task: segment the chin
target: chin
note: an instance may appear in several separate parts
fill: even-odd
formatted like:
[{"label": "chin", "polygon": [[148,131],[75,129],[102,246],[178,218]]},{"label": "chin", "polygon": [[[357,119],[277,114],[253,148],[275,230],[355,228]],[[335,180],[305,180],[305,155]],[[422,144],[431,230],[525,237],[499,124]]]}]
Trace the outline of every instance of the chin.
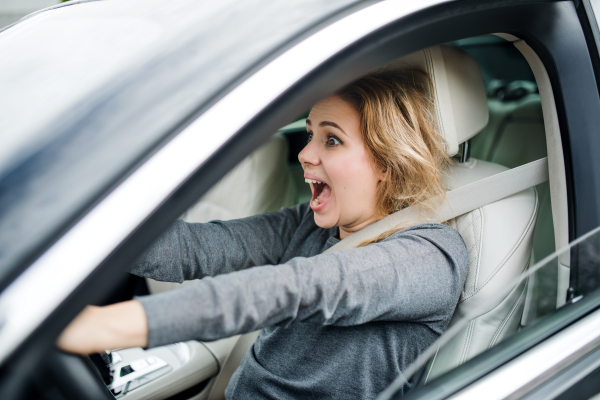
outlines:
[{"label": "chin", "polygon": [[316,225],[324,229],[332,228],[332,227],[336,226],[336,222],[333,218],[329,218],[325,216],[320,216],[316,213],[315,212],[314,217],[314,218]]}]

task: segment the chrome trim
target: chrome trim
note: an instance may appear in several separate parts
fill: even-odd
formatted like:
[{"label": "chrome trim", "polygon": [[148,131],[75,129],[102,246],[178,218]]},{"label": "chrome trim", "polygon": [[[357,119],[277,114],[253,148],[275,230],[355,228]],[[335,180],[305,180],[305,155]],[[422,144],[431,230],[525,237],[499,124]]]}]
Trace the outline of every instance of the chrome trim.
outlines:
[{"label": "chrome trim", "polygon": [[520,398],[529,393],[537,387],[600,346],[600,310],[592,314],[555,335],[471,385],[451,398],[452,400],[509,399]]},{"label": "chrome trim", "polygon": [[362,9],[335,22],[302,41],[262,68],[226,95],[161,149],[94,208],[14,281],[0,296],[0,319],[5,321],[0,328],[0,365],[12,352],[124,239],[212,154],[249,121],[291,86],[328,59],[361,38],[398,19],[425,8],[452,0],[387,0]]}]

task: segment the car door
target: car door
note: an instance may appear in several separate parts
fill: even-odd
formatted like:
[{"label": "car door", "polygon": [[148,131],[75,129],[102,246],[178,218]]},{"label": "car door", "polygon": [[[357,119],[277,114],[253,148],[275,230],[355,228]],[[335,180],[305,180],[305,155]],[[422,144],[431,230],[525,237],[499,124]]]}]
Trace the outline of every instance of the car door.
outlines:
[{"label": "car door", "polygon": [[[489,1],[484,3],[431,1],[425,2],[388,1],[374,4],[340,5],[326,15],[320,14],[282,40],[285,44],[264,52],[234,79],[220,83],[219,91],[164,125],[163,135],[134,157],[74,214],[60,221],[60,228],[36,250],[29,252],[6,281],[0,300],[5,322],[0,329],[3,373],[0,387],[13,398],[19,398],[18,383],[29,382],[32,372],[61,330],[86,303],[99,296],[115,283],[114,274],[121,271],[173,221],[230,168],[281,126],[293,120],[324,95],[366,72],[398,57],[429,46],[467,37],[493,33],[504,33],[525,40],[542,59],[552,85],[559,124],[563,135],[569,212],[568,236],[574,239],[600,225],[600,161],[590,157],[590,151],[599,144],[594,129],[600,117],[598,97],[591,58],[574,4],[570,2]],[[45,306],[27,316],[28,297],[35,289]],[[44,284],[61,272],[70,278],[48,291]],[[152,115],[143,114],[147,123],[153,122]],[[555,24],[558,30],[547,30],[548,23]],[[526,343],[533,347],[539,338]],[[74,124],[71,129],[86,127]]]}]

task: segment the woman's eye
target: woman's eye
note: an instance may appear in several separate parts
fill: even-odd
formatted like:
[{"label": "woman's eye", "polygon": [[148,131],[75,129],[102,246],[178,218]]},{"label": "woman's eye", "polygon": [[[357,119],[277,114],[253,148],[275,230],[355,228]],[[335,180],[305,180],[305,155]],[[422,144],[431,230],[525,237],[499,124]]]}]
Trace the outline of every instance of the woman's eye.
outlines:
[{"label": "woman's eye", "polygon": [[313,137],[313,133],[312,132],[308,132],[307,139],[307,143],[311,141]]},{"label": "woman's eye", "polygon": [[337,137],[333,136],[329,136],[327,140],[327,145],[330,146],[335,146],[341,144],[341,142]]}]

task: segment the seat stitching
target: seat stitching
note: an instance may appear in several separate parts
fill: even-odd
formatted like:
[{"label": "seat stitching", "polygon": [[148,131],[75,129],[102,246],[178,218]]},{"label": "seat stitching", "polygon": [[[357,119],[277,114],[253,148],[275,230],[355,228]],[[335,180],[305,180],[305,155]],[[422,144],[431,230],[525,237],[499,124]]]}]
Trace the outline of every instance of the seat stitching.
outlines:
[{"label": "seat stitching", "polygon": [[[470,321],[469,326],[468,338],[472,337],[471,330],[472,326],[474,331],[475,321],[492,312],[496,310],[500,305],[499,305]],[[520,303],[523,297],[523,293],[526,291],[523,291],[516,303],[512,308],[509,314],[501,324],[500,331],[503,329],[503,325],[507,322],[509,318]],[[464,348],[459,361],[459,365],[462,365],[466,360],[465,348]],[[496,332],[493,337],[490,345],[488,345],[488,349],[492,347],[499,334],[500,333]],[[511,293],[510,293],[501,301],[504,301]],[[526,270],[529,265],[528,262],[524,270]]]},{"label": "seat stitching", "polygon": [[477,289],[474,293],[467,297],[463,299],[460,303],[465,301],[472,297],[484,288],[502,268],[504,266],[508,263],[517,250],[525,240],[528,233],[535,224],[536,219],[538,210],[537,193],[534,187],[534,191],[536,200],[535,204],[536,204],[534,211],[531,216],[526,230],[519,240],[517,244],[511,251],[509,256],[499,265],[491,276],[486,281],[481,288]]},{"label": "seat stitching", "polygon": [[508,321],[518,307],[521,302],[523,298],[525,293],[526,293],[527,285],[525,285],[519,297],[499,327],[497,331],[492,339],[492,341],[489,346],[490,347],[491,347],[497,343],[498,338],[506,326],[508,322]]},{"label": "seat stitching", "polygon": [[[488,285],[493,278],[512,257],[516,251],[520,246],[523,242],[524,237],[522,238],[516,246],[511,253],[511,254],[494,272],[482,287],[478,289],[471,295],[465,298],[461,301],[461,303],[467,300],[475,295],[480,291],[486,286]],[[525,232],[526,233],[530,232],[531,224]]]},{"label": "seat stitching", "polygon": [[459,365],[463,364],[465,361],[469,351],[474,329],[474,320],[473,320],[471,321],[470,321],[465,342],[461,356],[459,360]]},{"label": "seat stitching", "polygon": [[432,370],[436,359],[440,349],[439,345],[438,347],[435,354],[430,366],[430,367],[427,372],[426,379],[425,377],[424,383],[427,383],[428,381]]},{"label": "seat stitching", "polygon": [[526,292],[527,286],[526,284],[520,295],[518,299],[502,322],[497,331],[494,335],[488,347],[489,348],[493,347],[496,344],[499,337],[506,326],[510,318],[518,307],[522,300]]},{"label": "seat stitching", "polygon": [[459,359],[460,364],[463,364],[466,360],[468,356],[470,350],[470,346],[472,343],[475,327],[475,321],[471,321],[469,329],[468,338],[468,342],[465,347],[464,351],[460,361]]},{"label": "seat stitching", "polygon": [[[498,305],[493,308],[490,310],[474,318],[474,320],[478,319],[496,310],[500,305],[499,303]],[[513,292],[511,291],[515,289],[514,288],[510,289],[512,290],[499,302],[501,303]],[[522,270],[521,273],[522,274],[528,268],[529,264],[529,261]]]},{"label": "seat stitching", "polygon": [[[499,305],[470,321],[467,329],[467,333],[459,361],[458,365],[462,365],[466,361],[472,338],[475,327],[475,321],[488,314],[496,310],[500,305]],[[499,331],[501,332],[508,321],[510,317],[514,312],[520,303],[523,297],[525,290],[523,290],[519,298],[507,316],[503,321],[500,327],[499,326]],[[487,347],[490,348],[496,343],[494,343],[500,333],[498,331],[497,331],[492,339],[491,344]],[[440,349],[439,350],[439,346],[432,362],[432,368],[438,353]],[[430,369],[427,375],[425,382],[426,384],[429,377]],[[529,261],[523,270],[524,272],[529,266]],[[510,293],[501,301],[504,301],[511,293]]]},{"label": "seat stitching", "polygon": [[468,327],[467,325],[467,329],[463,344],[461,351],[461,353],[458,361],[459,365],[462,363],[462,360],[464,356],[465,350],[465,349],[468,345],[468,341],[470,334],[470,332],[472,321],[470,321]]}]

